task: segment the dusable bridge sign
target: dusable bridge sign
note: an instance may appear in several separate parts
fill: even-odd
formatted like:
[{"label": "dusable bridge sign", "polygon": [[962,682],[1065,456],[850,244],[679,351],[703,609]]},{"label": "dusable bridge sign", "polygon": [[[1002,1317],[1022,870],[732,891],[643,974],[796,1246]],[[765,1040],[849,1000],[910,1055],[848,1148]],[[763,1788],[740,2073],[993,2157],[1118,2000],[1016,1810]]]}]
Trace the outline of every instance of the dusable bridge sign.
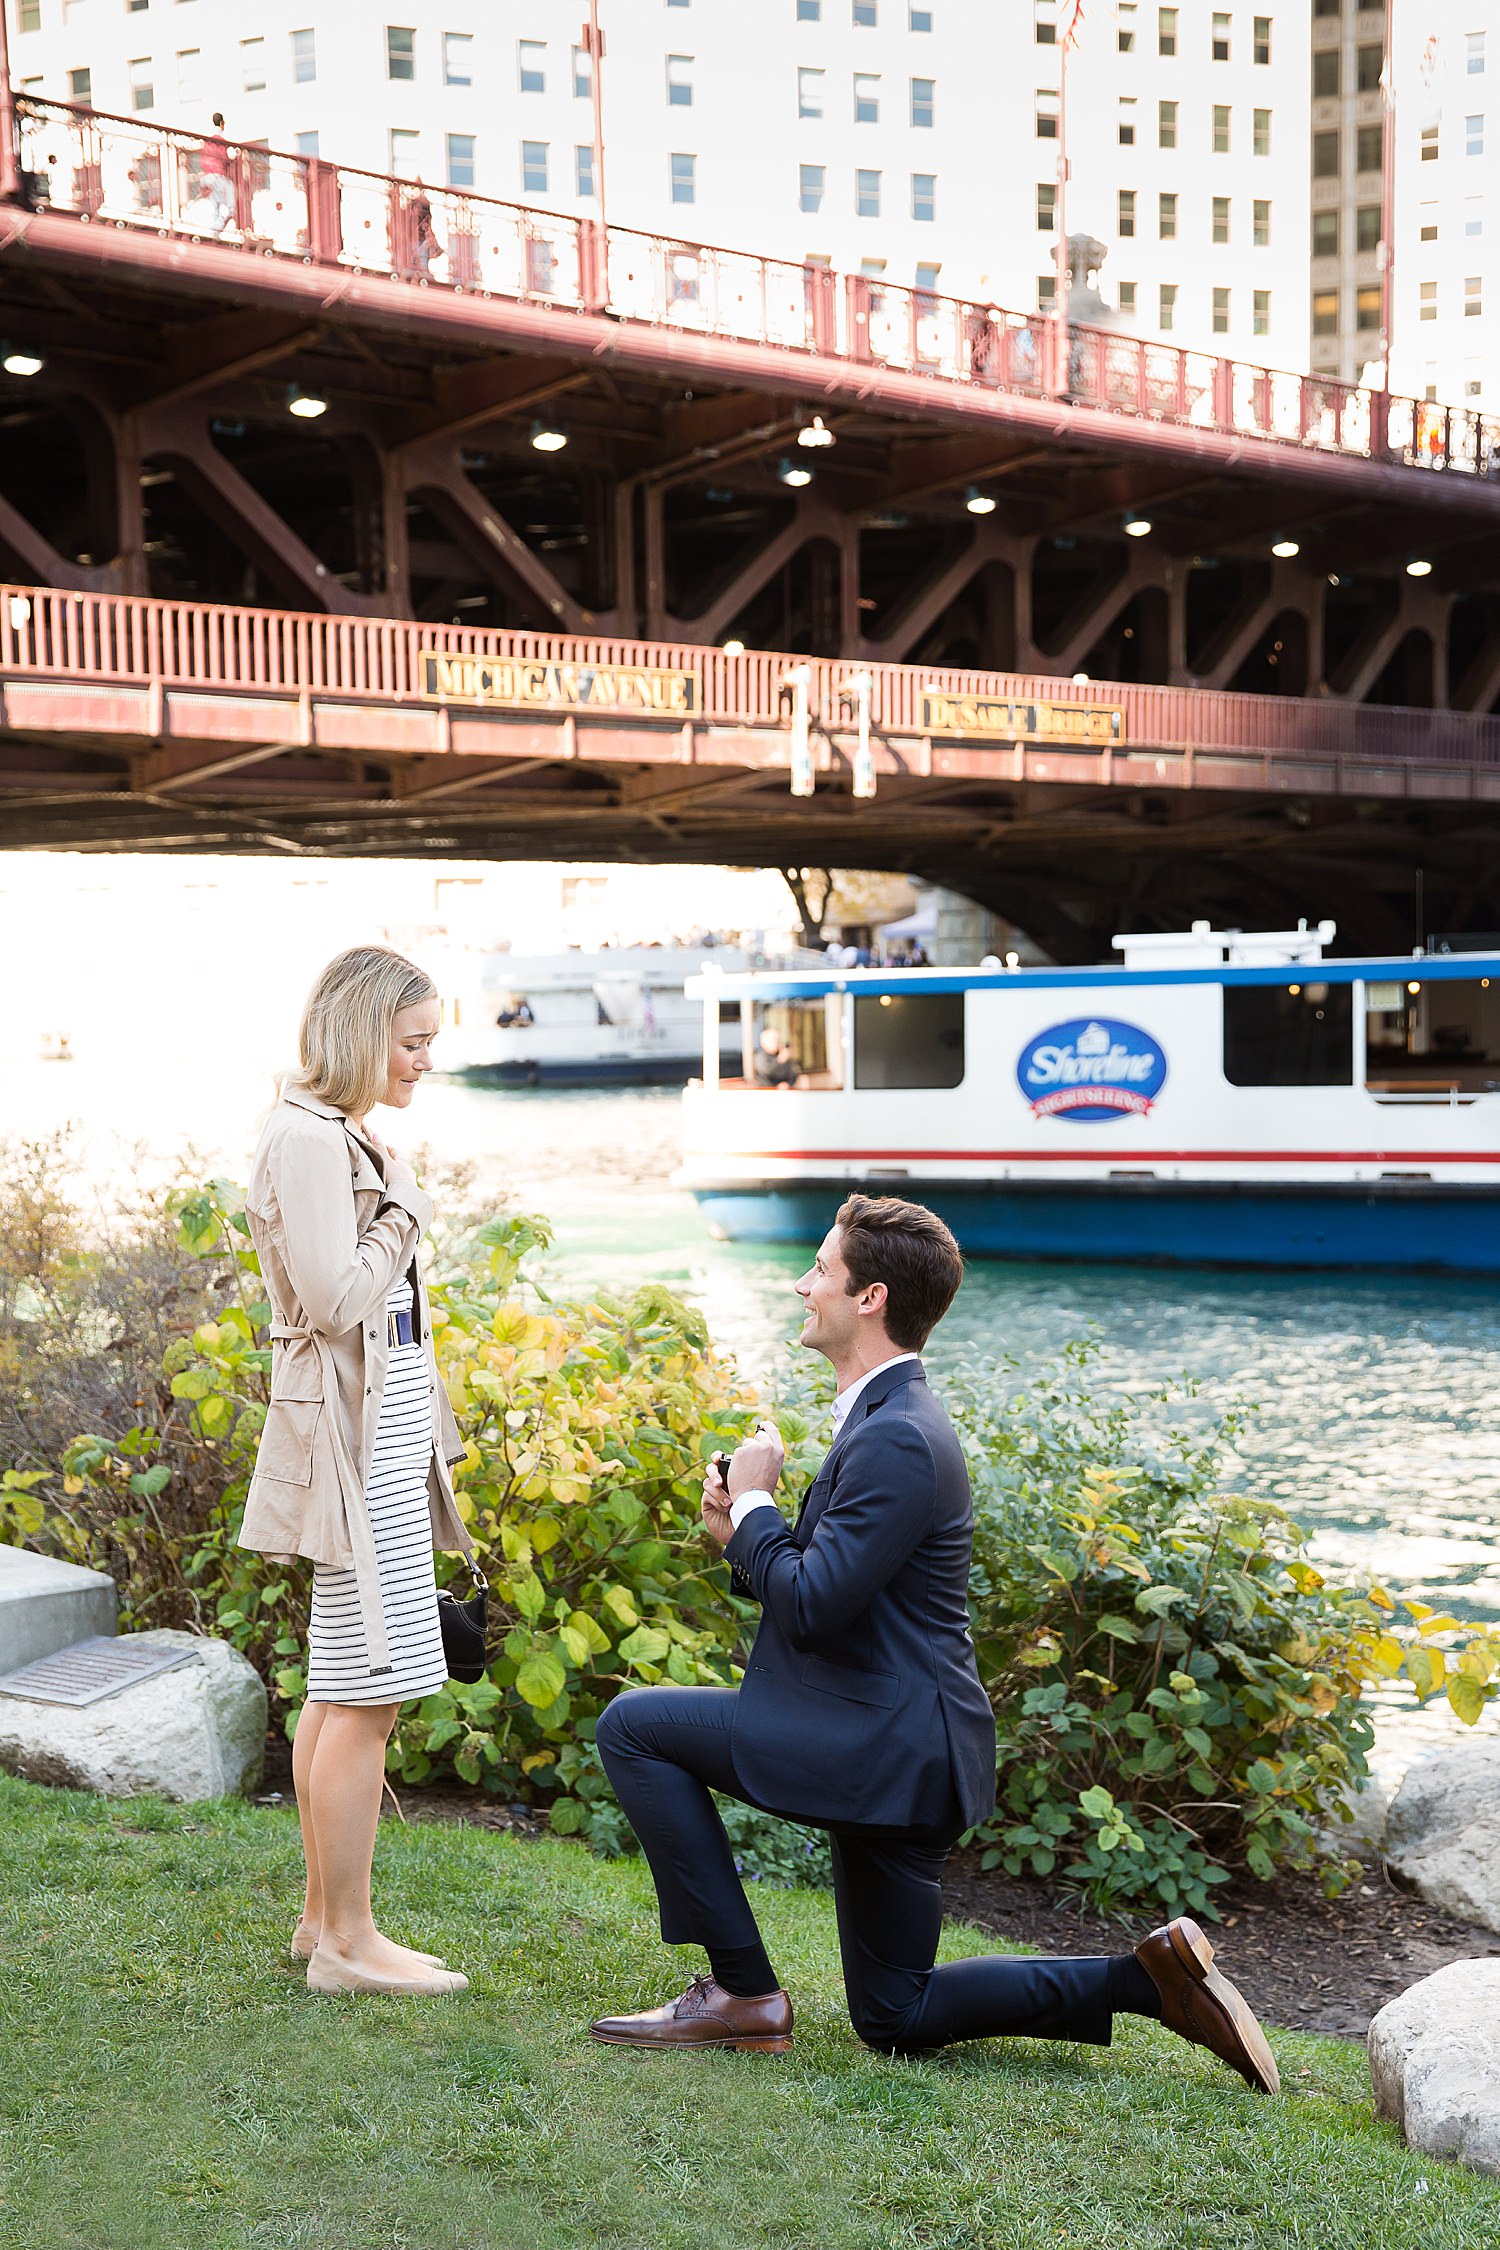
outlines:
[{"label": "dusable bridge sign", "polygon": [[967,695],[926,685],[921,696],[923,731],[947,737],[970,737],[1009,742],[1023,741],[1092,749],[1124,744],[1125,737],[1124,711],[1119,707],[1061,702],[1020,701],[978,694]]}]

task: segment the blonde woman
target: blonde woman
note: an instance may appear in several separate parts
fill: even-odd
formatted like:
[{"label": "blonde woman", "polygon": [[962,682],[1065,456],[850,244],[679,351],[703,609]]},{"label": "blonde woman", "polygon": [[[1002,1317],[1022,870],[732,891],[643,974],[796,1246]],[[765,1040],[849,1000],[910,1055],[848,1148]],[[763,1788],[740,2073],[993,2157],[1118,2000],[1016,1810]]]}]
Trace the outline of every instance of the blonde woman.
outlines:
[{"label": "blonde woman", "polygon": [[466,1977],[380,1933],[372,1916],[370,1884],[388,1741],[402,1701],[435,1693],[447,1679],[436,1600],[432,1547],[470,1549],[447,1470],[462,1448],[434,1356],[417,1244],[432,1220],[433,1206],[402,1159],[367,1123],[374,1105],[405,1110],[428,1069],[441,1014],[431,979],[396,953],[373,945],[341,953],[320,975],[306,1003],[300,1030],[300,1062],[266,1121],[253,1162],[246,1214],[273,1312],[271,1398],[246,1507],[240,1543],[273,1556],[313,1560],[307,1699],[294,1738],[294,1776],[307,1869],[306,1899],[292,1944],[313,1991],[448,1994],[465,1989]]}]

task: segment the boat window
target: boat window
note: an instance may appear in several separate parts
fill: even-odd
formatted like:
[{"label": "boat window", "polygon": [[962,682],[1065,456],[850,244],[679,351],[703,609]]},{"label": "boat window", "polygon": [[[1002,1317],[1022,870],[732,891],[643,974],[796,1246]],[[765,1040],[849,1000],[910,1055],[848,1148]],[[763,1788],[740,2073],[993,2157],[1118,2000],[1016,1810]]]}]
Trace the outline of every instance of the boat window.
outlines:
[{"label": "boat window", "polygon": [[1225,986],[1223,996],[1223,1073],[1230,1083],[1243,1086],[1345,1086],[1353,1083],[1353,985],[1290,981],[1286,984]]},{"label": "boat window", "polygon": [[965,1073],[963,993],[857,996],[854,1005],[854,1085],[859,1088],[939,1090],[959,1086]]},{"label": "boat window", "polygon": [[743,1060],[744,1081],[766,1090],[839,1088],[843,1081],[840,1033],[840,998],[832,995],[806,999],[790,998],[758,1003],[743,1010],[745,1040]]},{"label": "boat window", "polygon": [[1366,1081],[1372,1092],[1384,1097],[1447,1098],[1451,1095],[1492,1093],[1500,1089],[1500,983],[1490,978],[1424,979],[1417,961],[1409,978],[1367,982],[1364,989],[1366,1017]]}]

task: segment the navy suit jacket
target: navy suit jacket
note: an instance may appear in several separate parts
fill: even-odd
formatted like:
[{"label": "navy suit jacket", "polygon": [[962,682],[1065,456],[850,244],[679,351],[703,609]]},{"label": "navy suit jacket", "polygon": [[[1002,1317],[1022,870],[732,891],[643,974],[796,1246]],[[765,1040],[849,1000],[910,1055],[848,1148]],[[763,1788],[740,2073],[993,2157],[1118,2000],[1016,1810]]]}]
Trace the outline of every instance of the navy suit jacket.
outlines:
[{"label": "navy suit jacket", "polygon": [[973,1826],[989,1815],[995,1800],[995,1728],[968,1630],[967,1596],[973,1529],[971,1496],[962,1448],[918,1361],[907,1360],[877,1371],[860,1394],[807,1494],[794,1529],[774,1507],[750,1510],[726,1548],[738,1584],[762,1603],[763,1615],[737,1702],[732,1741],[733,1763],[748,1792],[765,1807],[788,1817],[822,1823],[908,1827]]}]

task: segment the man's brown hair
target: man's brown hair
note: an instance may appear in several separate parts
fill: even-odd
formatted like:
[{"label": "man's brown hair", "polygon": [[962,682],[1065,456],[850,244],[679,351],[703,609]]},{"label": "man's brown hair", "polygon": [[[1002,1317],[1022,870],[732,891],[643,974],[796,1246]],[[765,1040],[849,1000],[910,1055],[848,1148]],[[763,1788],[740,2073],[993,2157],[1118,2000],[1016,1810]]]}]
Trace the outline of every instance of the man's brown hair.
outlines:
[{"label": "man's brown hair", "polygon": [[836,1220],[841,1252],[849,1273],[847,1292],[850,1296],[879,1281],[886,1285],[885,1327],[892,1341],[903,1350],[920,1351],[951,1304],[963,1279],[963,1259],[956,1240],[946,1225],[925,1206],[894,1197],[873,1198],[853,1193],[839,1209]]}]

